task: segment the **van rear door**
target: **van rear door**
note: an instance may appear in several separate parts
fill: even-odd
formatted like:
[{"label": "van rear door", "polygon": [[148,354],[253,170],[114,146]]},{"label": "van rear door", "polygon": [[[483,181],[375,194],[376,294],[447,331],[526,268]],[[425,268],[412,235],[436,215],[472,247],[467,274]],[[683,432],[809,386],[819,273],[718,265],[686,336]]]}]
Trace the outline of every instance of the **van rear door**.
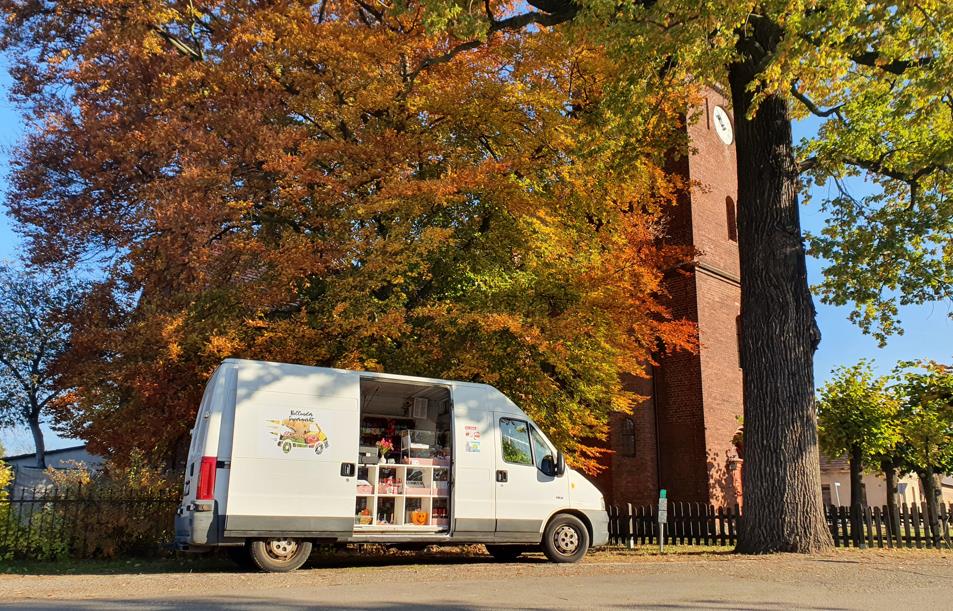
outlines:
[{"label": "van rear door", "polygon": [[356,491],[356,460],[358,455],[359,399],[359,379],[357,374],[292,365],[244,362],[238,372],[234,431],[225,529],[226,536],[275,536],[349,537],[353,532]]},{"label": "van rear door", "polygon": [[197,411],[196,418],[191,434],[191,438],[183,486],[183,507],[195,500],[201,472],[201,461],[208,445],[207,440],[210,432],[211,408],[216,391],[221,392],[217,387],[221,387],[222,377],[222,367],[220,367],[208,381],[199,407]]}]

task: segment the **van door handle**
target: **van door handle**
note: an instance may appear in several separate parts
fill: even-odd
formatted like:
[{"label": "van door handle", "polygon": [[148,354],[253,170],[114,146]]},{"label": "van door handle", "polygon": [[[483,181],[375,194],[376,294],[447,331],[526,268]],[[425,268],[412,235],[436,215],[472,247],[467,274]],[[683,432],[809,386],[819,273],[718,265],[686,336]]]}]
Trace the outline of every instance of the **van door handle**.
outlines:
[{"label": "van door handle", "polygon": [[496,482],[500,483],[504,483],[508,481],[507,472],[506,470],[496,470]]},{"label": "van door handle", "polygon": [[340,472],[341,476],[347,477],[351,477],[355,475],[356,471],[356,467],[355,463],[342,463]]}]

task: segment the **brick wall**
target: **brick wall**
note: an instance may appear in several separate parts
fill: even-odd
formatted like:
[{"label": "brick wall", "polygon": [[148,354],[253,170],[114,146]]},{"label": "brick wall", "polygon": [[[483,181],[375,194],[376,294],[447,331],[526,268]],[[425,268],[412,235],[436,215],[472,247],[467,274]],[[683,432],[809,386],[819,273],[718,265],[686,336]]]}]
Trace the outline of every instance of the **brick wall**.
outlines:
[{"label": "brick wall", "polygon": [[[606,460],[607,470],[599,484],[609,502],[641,504],[651,503],[658,498],[657,476],[657,451],[655,433],[655,408],[652,398],[652,380],[648,378],[630,378],[625,381],[626,389],[648,398],[634,407],[631,415],[615,414],[611,417],[608,447],[614,452]],[[626,429],[623,422],[627,419],[631,419],[634,429],[634,454],[627,451],[632,447],[625,441]]]},{"label": "brick wall", "polygon": [[[636,457],[613,455],[606,460],[610,470],[597,480],[610,502],[650,503],[657,498],[659,482],[677,500],[731,505],[740,502],[740,464],[732,443],[742,409],[742,383],[738,357],[737,318],[740,312],[739,266],[736,234],[730,225],[737,194],[735,149],[720,140],[711,121],[714,106],[728,107],[722,94],[710,89],[704,99],[701,120],[687,127],[695,154],[673,159],[669,167],[693,180],[692,191],[671,210],[667,239],[679,244],[693,243],[701,253],[695,270],[672,271],[665,281],[674,315],[698,322],[700,346],[698,354],[661,355],[648,393],[654,398],[634,412],[638,445]],[[621,417],[614,417],[608,445],[616,451],[621,445]],[[656,449],[658,459],[640,451],[642,447]]]},{"label": "brick wall", "polygon": [[729,226],[737,216],[733,211],[737,198],[737,181],[734,143],[727,145],[719,138],[712,123],[712,115],[715,105],[727,108],[727,99],[710,89],[704,101],[706,117],[688,127],[690,139],[698,152],[690,157],[689,171],[692,181],[699,184],[692,189],[692,219],[694,244],[700,251],[696,273],[696,282],[701,376],[709,502],[716,505],[740,502],[736,452],[731,440],[739,426],[738,418],[743,412],[741,370],[739,364],[737,321],[740,310],[739,256],[735,228]]}]

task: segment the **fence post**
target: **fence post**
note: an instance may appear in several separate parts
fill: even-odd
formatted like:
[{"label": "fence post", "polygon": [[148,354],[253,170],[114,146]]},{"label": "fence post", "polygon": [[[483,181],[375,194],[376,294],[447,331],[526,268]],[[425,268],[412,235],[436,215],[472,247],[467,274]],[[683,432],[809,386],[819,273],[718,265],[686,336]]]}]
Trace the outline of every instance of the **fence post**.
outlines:
[{"label": "fence post", "polygon": [[873,508],[873,512],[872,516],[876,527],[876,535],[877,545],[880,549],[884,547],[882,524],[881,520],[882,518],[881,508],[878,506]]},{"label": "fence post", "polygon": [[949,516],[946,505],[941,502],[938,503],[939,517],[939,523],[943,540],[946,544],[947,548],[953,548],[953,543],[951,545]]},{"label": "fence post", "polygon": [[862,548],[866,547],[864,540],[863,525],[863,510],[860,503],[850,505],[850,522],[851,540],[854,546],[858,548]]},{"label": "fence post", "polygon": [[869,506],[865,506],[864,511],[864,521],[866,533],[866,541],[868,547],[873,547],[873,534],[872,515],[872,511]]},{"label": "fence post", "polygon": [[627,514],[626,518],[627,530],[626,544],[629,549],[634,549],[635,546],[634,541],[634,524],[633,507],[631,503],[626,503],[627,510]]},{"label": "fence post", "polygon": [[915,540],[915,544],[918,549],[922,547],[921,533],[920,528],[921,514],[917,504],[913,504],[911,510],[911,520],[913,525]]},{"label": "fence post", "polygon": [[838,505],[837,512],[840,524],[842,539],[841,537],[842,547],[850,547],[851,539],[848,507]]},{"label": "fence post", "polygon": [[728,527],[728,533],[729,543],[732,547],[736,545],[736,523],[734,517],[734,512],[732,507],[728,507],[727,511]]},{"label": "fence post", "polygon": [[724,546],[727,544],[725,522],[725,514],[723,506],[718,506],[716,520],[717,527],[717,531],[719,545]]}]

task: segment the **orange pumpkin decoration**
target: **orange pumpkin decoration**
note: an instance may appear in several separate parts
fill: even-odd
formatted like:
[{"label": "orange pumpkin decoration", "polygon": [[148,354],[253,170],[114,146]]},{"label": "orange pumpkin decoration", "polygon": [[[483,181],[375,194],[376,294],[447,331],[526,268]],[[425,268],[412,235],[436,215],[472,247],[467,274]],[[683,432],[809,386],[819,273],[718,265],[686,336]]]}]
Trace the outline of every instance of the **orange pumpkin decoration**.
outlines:
[{"label": "orange pumpkin decoration", "polygon": [[411,515],[412,521],[414,525],[426,525],[428,520],[429,515],[428,512],[418,511],[414,511]]}]

